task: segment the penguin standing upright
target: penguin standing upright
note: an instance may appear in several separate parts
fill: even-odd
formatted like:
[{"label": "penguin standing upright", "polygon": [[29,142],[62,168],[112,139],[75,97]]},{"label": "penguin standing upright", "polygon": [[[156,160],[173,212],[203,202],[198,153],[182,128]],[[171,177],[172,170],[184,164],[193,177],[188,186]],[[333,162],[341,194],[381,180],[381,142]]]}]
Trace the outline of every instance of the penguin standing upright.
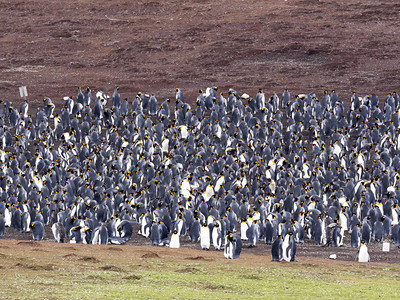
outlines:
[{"label": "penguin standing upright", "polygon": [[0,237],[3,237],[5,233],[5,219],[3,214],[1,212],[0,215]]},{"label": "penguin standing upright", "polygon": [[370,260],[370,255],[369,255],[367,246],[365,242],[366,241],[361,241],[361,245],[358,254],[358,262],[369,262]]},{"label": "penguin standing upright", "polygon": [[100,225],[100,226],[95,229],[91,243],[93,244],[102,245],[106,245],[108,242],[108,232],[107,227],[103,224]]},{"label": "penguin standing upright", "polygon": [[35,221],[30,224],[33,234],[33,239],[36,241],[41,241],[44,237],[44,224],[39,221]]},{"label": "penguin standing upright", "polygon": [[201,228],[200,231],[200,243],[202,250],[209,250],[210,246],[210,230],[206,223],[204,223]]},{"label": "penguin standing upright", "polygon": [[335,247],[339,247],[343,245],[343,242],[342,229],[341,225],[338,225],[332,228],[332,238],[333,246]]},{"label": "penguin standing upright", "polygon": [[10,208],[9,203],[6,203],[6,208],[5,206],[4,214],[5,226],[7,227],[11,227],[11,225],[12,213]]},{"label": "penguin standing upright", "polygon": [[246,234],[249,227],[249,226],[247,222],[246,218],[242,218],[241,221],[240,232],[241,230],[241,239],[244,240],[248,240],[247,234]]},{"label": "penguin standing upright", "polygon": [[371,237],[371,227],[368,222],[367,220],[364,220],[361,227],[361,236],[366,245],[368,245],[370,241]]},{"label": "penguin standing upright", "polygon": [[374,227],[373,233],[375,241],[380,242],[381,242],[384,236],[383,224],[384,216],[383,216],[375,222]]},{"label": "penguin standing upright", "polygon": [[361,236],[360,229],[360,225],[358,224],[352,229],[351,236],[351,247],[354,248],[358,248],[360,245],[361,238],[359,237]]},{"label": "penguin standing upright", "polygon": [[64,243],[64,241],[66,233],[65,228],[61,223],[57,222],[58,223],[54,223],[51,228],[55,239],[58,243]]},{"label": "penguin standing upright", "polygon": [[273,236],[273,228],[272,224],[269,219],[266,219],[265,222],[265,227],[264,231],[266,240],[265,241],[268,245],[272,244]]},{"label": "penguin standing upright", "polygon": [[174,230],[172,235],[170,239],[169,247],[172,248],[180,248],[180,235],[178,231],[176,230]]},{"label": "penguin standing upright", "polygon": [[221,227],[219,221],[218,221],[214,223],[214,226],[212,231],[212,235],[213,245],[215,249],[216,250],[220,250],[222,247],[222,238],[223,240]]},{"label": "penguin standing upright", "polygon": [[24,232],[29,232],[30,230],[31,218],[29,212],[25,212],[21,214],[21,231]]},{"label": "penguin standing upright", "polygon": [[192,242],[198,242],[200,239],[200,233],[201,229],[200,222],[198,218],[195,218],[195,219],[191,225],[189,231],[189,237]]},{"label": "penguin standing upright", "polygon": [[139,233],[145,237],[149,237],[150,235],[150,231],[152,223],[150,213],[146,213],[139,217],[140,230]]},{"label": "penguin standing upright", "polygon": [[149,101],[149,115],[153,115],[153,116],[157,114],[158,103],[156,97],[153,95],[151,95]]},{"label": "penguin standing upright", "polygon": [[230,259],[232,256],[232,249],[231,245],[228,240],[228,236],[232,233],[228,232],[229,233],[225,236],[224,241],[224,256],[228,259]]},{"label": "penguin standing upright", "polygon": [[251,247],[255,247],[256,245],[257,239],[256,228],[255,230],[256,226],[253,222],[248,228],[246,231],[246,235],[248,242],[248,246]]},{"label": "penguin standing upright", "polygon": [[278,235],[276,239],[274,241],[272,245],[271,251],[272,257],[272,261],[280,261],[282,260],[283,250],[283,243],[282,236]]},{"label": "penguin standing upright", "polygon": [[240,237],[236,235],[232,234],[228,234],[225,241],[226,241],[225,248],[228,251],[224,252],[224,256],[229,259],[238,259],[240,255],[242,248],[242,242]]},{"label": "penguin standing upright", "polygon": [[161,241],[160,237],[160,233],[158,225],[157,221],[156,223],[154,220],[150,230],[150,238],[153,246],[157,246],[159,245]]},{"label": "penguin standing upright", "polygon": [[21,219],[22,214],[20,209],[16,209],[12,214],[11,223],[11,225],[15,230],[22,231],[22,224]]},{"label": "penguin standing upright", "polygon": [[292,232],[291,232],[287,234],[286,235],[282,244],[282,256],[285,261],[290,262],[294,262],[295,260],[296,249],[296,245]]}]

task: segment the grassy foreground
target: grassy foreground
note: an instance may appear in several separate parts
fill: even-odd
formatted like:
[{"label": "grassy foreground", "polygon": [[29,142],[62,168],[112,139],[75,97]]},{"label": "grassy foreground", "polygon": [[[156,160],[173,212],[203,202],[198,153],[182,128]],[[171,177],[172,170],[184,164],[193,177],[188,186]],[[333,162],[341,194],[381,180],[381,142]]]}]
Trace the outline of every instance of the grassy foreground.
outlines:
[{"label": "grassy foreground", "polygon": [[189,299],[238,299],[275,297],[279,299],[286,298],[325,298],[354,299],[389,298],[394,299],[400,297],[400,265],[374,264],[361,264],[354,262],[332,261],[323,259],[299,257],[297,263],[272,263],[269,255],[242,255],[239,260],[225,260],[222,252],[202,251],[187,249],[169,249],[153,247],[74,245],[61,245],[49,242],[36,243],[1,240],[0,245],[0,277],[2,284],[0,291],[0,298],[37,299],[58,299],[62,298],[91,299],[140,298],[163,299],[180,298]]}]

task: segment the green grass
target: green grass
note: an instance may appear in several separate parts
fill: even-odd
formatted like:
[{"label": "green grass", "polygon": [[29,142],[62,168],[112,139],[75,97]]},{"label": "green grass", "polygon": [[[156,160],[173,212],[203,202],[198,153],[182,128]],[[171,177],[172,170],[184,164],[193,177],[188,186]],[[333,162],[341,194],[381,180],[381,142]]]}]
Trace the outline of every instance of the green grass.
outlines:
[{"label": "green grass", "polygon": [[243,259],[231,261],[223,259],[222,253],[206,253],[192,250],[195,256],[200,253],[202,257],[195,259],[179,257],[171,250],[156,250],[161,252],[160,257],[142,258],[142,248],[134,254],[128,252],[129,248],[125,247],[123,252],[108,251],[107,249],[85,246],[82,253],[79,246],[75,246],[72,254],[65,254],[72,251],[58,246],[53,252],[42,249],[23,250],[7,249],[0,249],[1,270],[0,275],[2,286],[0,290],[0,298],[37,299],[114,299],[118,298],[171,299],[175,298],[192,299],[264,299],[269,296],[279,299],[316,298],[355,299],[400,298],[400,267],[380,264],[359,264],[354,262],[308,261],[293,263],[272,263],[268,256],[258,257],[249,255]]}]

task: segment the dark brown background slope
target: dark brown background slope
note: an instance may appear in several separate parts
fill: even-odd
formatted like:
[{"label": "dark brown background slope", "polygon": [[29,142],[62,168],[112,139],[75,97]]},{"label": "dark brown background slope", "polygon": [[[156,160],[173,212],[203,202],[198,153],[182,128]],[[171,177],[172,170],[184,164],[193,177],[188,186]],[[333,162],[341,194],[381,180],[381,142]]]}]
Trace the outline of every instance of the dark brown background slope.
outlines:
[{"label": "dark brown background slope", "polygon": [[187,99],[195,99],[198,89],[216,85],[223,91],[231,88],[254,95],[260,87],[269,95],[274,92],[281,94],[284,88],[288,88],[293,94],[315,92],[319,95],[326,89],[336,89],[342,99],[348,100],[353,90],[361,95],[376,93],[381,98],[399,87],[400,12],[397,0],[375,1],[328,1],[308,0],[242,1],[236,0],[210,1],[202,0],[162,1],[86,0],[64,1],[41,0],[31,1],[8,1],[0,0],[0,97],[14,102],[19,99],[18,86],[27,84],[30,101],[37,101],[46,95],[56,101],[67,95],[76,96],[76,87],[82,86],[111,93],[115,85],[120,85],[122,96],[132,99],[137,91],[153,93],[159,98],[173,97],[175,87],[182,88]]}]

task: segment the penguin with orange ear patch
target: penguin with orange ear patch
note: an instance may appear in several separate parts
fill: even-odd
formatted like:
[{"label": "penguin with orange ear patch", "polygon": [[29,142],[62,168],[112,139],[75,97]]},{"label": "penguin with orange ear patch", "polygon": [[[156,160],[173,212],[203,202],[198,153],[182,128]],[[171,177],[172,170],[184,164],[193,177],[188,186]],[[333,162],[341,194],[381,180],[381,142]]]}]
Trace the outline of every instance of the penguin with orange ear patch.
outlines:
[{"label": "penguin with orange ear patch", "polygon": [[295,262],[296,246],[296,245],[293,234],[294,233],[290,232],[288,233],[287,233],[283,241],[282,245],[282,249],[283,259],[286,261],[291,262]]},{"label": "penguin with orange ear patch", "polygon": [[242,248],[242,242],[239,236],[231,233],[227,235],[225,239],[225,243],[224,256],[229,259],[239,259]]},{"label": "penguin with orange ear patch", "polygon": [[39,221],[33,221],[30,226],[32,230],[33,234],[33,238],[35,241],[39,241],[43,240],[44,236],[44,224]]},{"label": "penguin with orange ear patch", "polygon": [[369,255],[367,246],[364,240],[362,242],[361,240],[361,245],[359,249],[358,256],[358,262],[369,262],[370,260],[370,255]]}]

